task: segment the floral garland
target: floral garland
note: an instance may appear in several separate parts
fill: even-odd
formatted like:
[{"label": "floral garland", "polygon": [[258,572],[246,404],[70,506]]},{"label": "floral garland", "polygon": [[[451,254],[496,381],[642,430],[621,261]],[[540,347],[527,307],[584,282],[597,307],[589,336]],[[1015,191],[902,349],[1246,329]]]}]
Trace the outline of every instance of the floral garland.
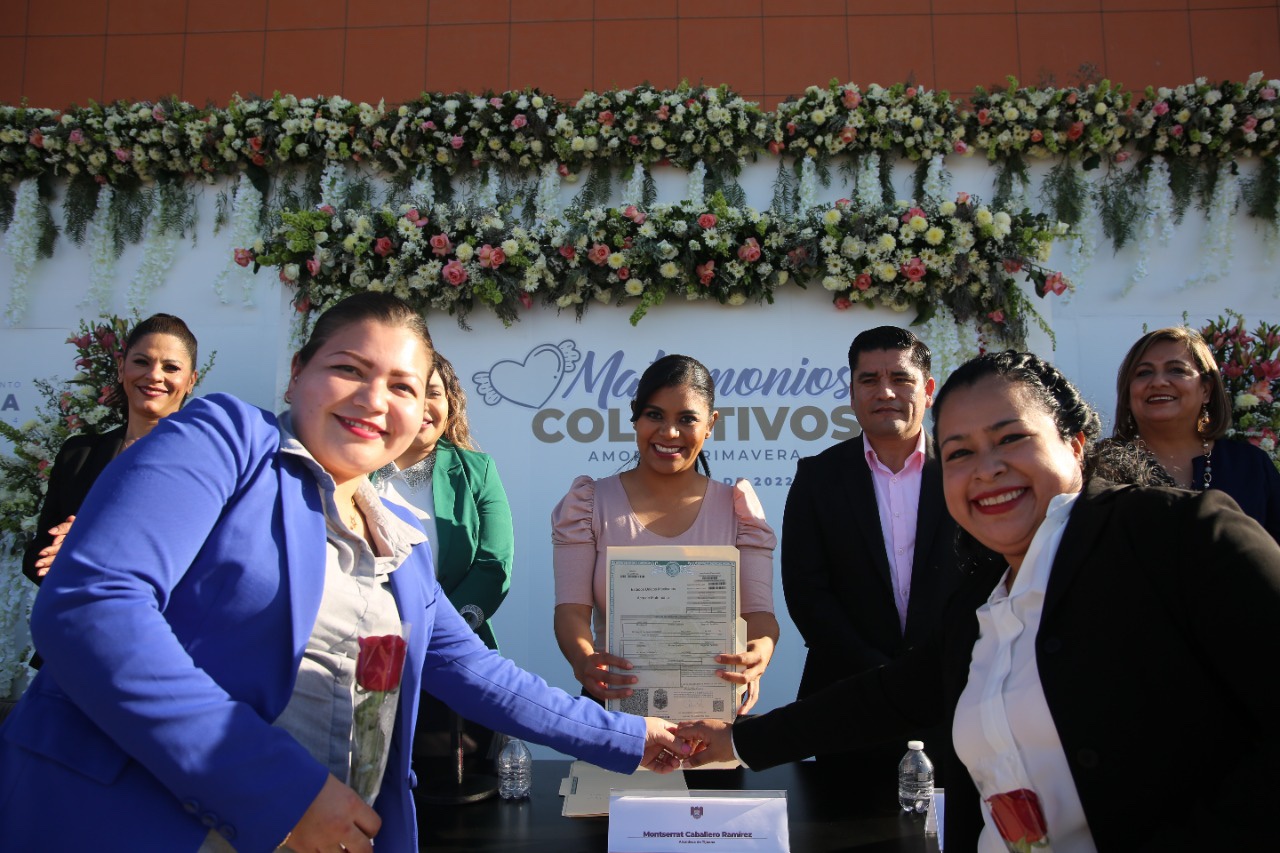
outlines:
[{"label": "floral garland", "polygon": [[820,280],[838,309],[861,303],[915,311],[924,322],[943,304],[960,320],[983,322],[991,336],[1016,344],[1024,340],[1028,316],[1047,329],[1017,286],[1017,274],[1026,274],[1040,296],[1063,293],[1071,286],[1065,277],[1042,267],[1053,243],[1067,228],[1039,214],[996,211],[963,193],[954,201],[865,208],[843,200],[832,207],[817,207],[798,217],[782,217],[728,204],[718,192],[701,205],[691,201],[643,207],[573,209],[540,232],[512,223],[509,211],[461,206],[337,209],[327,204],[312,210],[284,212],[281,223],[260,247],[241,247],[235,253],[238,264],[277,267],[280,280],[296,289],[295,304],[303,314],[322,309],[355,290],[391,291],[422,310],[445,310],[463,323],[477,304],[489,305],[507,325],[538,301],[582,314],[591,301],[633,306],[633,324],[671,295],[732,306],[773,301],[776,290],[791,281]]},{"label": "floral garland", "polygon": [[1233,426],[1227,435],[1247,440],[1267,453],[1280,469],[1280,447],[1276,438],[1280,433],[1280,324],[1261,323],[1251,332],[1246,330],[1244,317],[1230,310],[1200,330],[1220,368],[1225,386],[1232,403]]}]

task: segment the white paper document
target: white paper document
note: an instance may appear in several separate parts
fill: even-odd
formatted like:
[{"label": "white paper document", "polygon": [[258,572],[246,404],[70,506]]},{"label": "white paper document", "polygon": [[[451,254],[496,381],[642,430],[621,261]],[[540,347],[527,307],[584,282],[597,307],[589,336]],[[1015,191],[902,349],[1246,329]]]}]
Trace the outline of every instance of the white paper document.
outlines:
[{"label": "white paper document", "polygon": [[716,676],[726,666],[715,662],[716,655],[741,653],[745,648],[745,624],[739,617],[739,551],[732,546],[664,547],[611,547],[607,548],[608,578],[605,646],[610,653],[627,659],[634,668],[628,673],[637,677],[631,697],[607,700],[609,710],[681,720],[710,719],[732,721],[737,713],[739,687]]},{"label": "white paper document", "polygon": [[592,817],[608,815],[611,789],[627,788],[662,792],[669,796],[680,796],[688,790],[682,770],[664,775],[641,769],[630,775],[608,771],[583,761],[574,761],[570,768],[570,775],[561,781],[560,792],[565,798],[562,808],[562,815],[568,817]]}]

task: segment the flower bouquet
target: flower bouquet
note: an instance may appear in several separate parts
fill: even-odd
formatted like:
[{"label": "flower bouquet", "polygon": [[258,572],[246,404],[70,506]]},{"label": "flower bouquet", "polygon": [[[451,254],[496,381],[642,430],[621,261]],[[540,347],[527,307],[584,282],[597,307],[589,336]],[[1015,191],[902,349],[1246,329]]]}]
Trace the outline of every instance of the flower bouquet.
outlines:
[{"label": "flower bouquet", "polygon": [[1280,468],[1280,451],[1277,447],[1277,435],[1280,431],[1280,348],[1280,324],[1260,323],[1252,333],[1246,331],[1244,317],[1228,310],[1227,315],[1207,324],[1200,332],[1219,366],[1226,391],[1231,403],[1233,424],[1228,437],[1246,440],[1263,450]]},{"label": "flower bouquet", "polygon": [[350,768],[348,784],[367,804],[372,805],[378,796],[388,757],[390,741],[393,734],[401,679],[407,652],[407,638],[410,627],[406,622],[400,635],[364,636],[359,638]]}]

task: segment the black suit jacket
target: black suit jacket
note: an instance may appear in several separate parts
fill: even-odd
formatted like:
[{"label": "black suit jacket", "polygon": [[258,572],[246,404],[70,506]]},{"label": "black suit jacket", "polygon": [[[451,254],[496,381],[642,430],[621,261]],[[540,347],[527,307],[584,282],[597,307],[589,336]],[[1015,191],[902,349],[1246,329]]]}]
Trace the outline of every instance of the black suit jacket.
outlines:
[{"label": "black suit jacket", "polygon": [[80,434],[67,439],[59,451],[51,471],[48,486],[37,524],[35,537],[28,545],[24,553],[22,568],[24,574],[38,585],[44,578],[37,576],[34,564],[40,552],[54,541],[48,530],[64,521],[68,516],[77,514],[89,490],[107,464],[119,454],[124,440],[126,428],[122,426],[102,434]]},{"label": "black suit jacket", "polygon": [[[1091,830],[1099,850],[1203,851],[1259,849],[1272,830],[1268,810],[1241,807],[1242,782],[1280,763],[1280,684],[1273,673],[1280,656],[1280,546],[1227,496],[1215,490],[1198,494],[1170,489],[1119,487],[1093,482],[1075,504],[1053,565],[1036,642],[1036,658],[1044,693]],[[834,741],[853,748],[869,738],[940,720],[948,729],[965,682],[977,631],[976,611],[1005,571],[1001,561],[977,568],[952,598],[940,634],[892,664],[839,683],[805,700],[735,725],[735,745],[748,766],[762,768],[808,755]],[[953,766],[947,786],[946,834],[949,853],[974,850],[983,819],[977,791],[952,752],[933,757]]]},{"label": "black suit jacket", "polygon": [[782,582],[789,613],[809,649],[798,695],[801,699],[840,679],[884,664],[928,638],[940,622],[946,601],[960,580],[955,561],[955,526],[944,505],[940,466],[931,437],[926,443],[905,634],[900,624],[871,471],[866,462],[862,435],[800,461],[784,511],[781,563]]}]

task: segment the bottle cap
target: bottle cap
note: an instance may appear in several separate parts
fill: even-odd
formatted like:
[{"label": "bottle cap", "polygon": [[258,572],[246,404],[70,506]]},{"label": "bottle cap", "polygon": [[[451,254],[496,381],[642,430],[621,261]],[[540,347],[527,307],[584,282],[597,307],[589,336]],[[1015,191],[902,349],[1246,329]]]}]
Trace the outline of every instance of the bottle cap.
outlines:
[{"label": "bottle cap", "polygon": [[923,750],[924,745],[923,741],[917,740],[912,740],[908,742],[908,750]]}]

